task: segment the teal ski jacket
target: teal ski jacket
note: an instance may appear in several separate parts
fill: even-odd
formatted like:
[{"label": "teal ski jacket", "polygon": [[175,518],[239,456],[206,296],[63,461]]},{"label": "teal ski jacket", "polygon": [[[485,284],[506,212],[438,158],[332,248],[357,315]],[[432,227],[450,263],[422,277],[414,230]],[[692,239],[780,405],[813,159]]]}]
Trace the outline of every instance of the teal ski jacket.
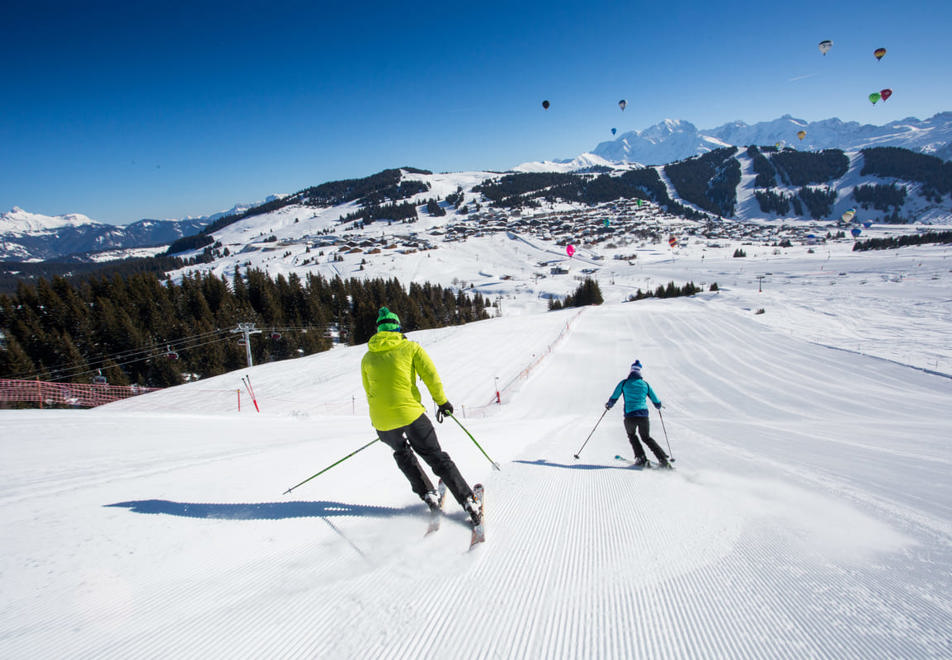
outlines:
[{"label": "teal ski jacket", "polygon": [[624,417],[648,417],[649,413],[646,404],[646,397],[650,398],[657,408],[662,403],[649,384],[640,376],[631,375],[625,379],[619,382],[606,405],[609,409],[614,406],[620,396],[624,396],[625,403],[624,408]]}]

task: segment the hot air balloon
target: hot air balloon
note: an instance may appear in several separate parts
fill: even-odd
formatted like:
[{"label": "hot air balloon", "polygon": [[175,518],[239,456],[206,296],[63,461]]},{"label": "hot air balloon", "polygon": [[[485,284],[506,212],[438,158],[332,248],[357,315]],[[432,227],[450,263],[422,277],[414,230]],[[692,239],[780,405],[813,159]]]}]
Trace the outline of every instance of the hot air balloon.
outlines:
[{"label": "hot air balloon", "polygon": [[616,128],[611,128],[611,131],[612,135],[615,135],[617,130]]},{"label": "hot air balloon", "polygon": [[818,47],[822,54],[825,56],[828,51],[832,48],[833,44],[833,40],[826,40],[819,42]]},{"label": "hot air balloon", "polygon": [[874,55],[878,61],[882,59],[882,58],[886,53],[888,51],[884,48],[878,48],[874,51]]},{"label": "hot air balloon", "polygon": [[802,141],[806,135],[807,134],[805,130],[801,130],[797,132],[797,137]]},{"label": "hot air balloon", "polygon": [[880,91],[881,100],[884,102],[892,95],[892,90],[887,88]]},{"label": "hot air balloon", "polygon": [[871,103],[875,105],[881,98],[881,94],[878,92],[874,92],[869,95],[868,99],[869,99]]},{"label": "hot air balloon", "polygon": [[864,228],[868,229],[869,228],[872,226],[872,222],[870,221],[864,221],[862,224]]},{"label": "hot air balloon", "polygon": [[569,257],[572,257],[576,251],[574,245],[570,244],[569,243],[566,247],[566,252]]},{"label": "hot air balloon", "polygon": [[627,105],[627,100],[623,99],[618,102],[619,108],[623,111],[624,111]]},{"label": "hot air balloon", "polygon": [[855,238],[859,236],[862,232],[861,228],[855,227],[851,230],[851,235]]},{"label": "hot air balloon", "polygon": [[671,237],[670,235],[669,241],[668,241],[671,248],[672,248],[676,247],[677,243],[677,241],[676,237],[672,235]]},{"label": "hot air balloon", "polygon": [[543,108],[547,110],[550,106],[550,102],[548,100],[544,100],[542,103]]},{"label": "hot air balloon", "polygon": [[841,219],[843,222],[848,223],[852,220],[853,216],[855,216],[856,212],[855,208],[850,208],[842,214]]},{"label": "hot air balloon", "polygon": [[610,219],[606,218],[604,221],[604,225],[605,227],[609,227],[610,225]]}]

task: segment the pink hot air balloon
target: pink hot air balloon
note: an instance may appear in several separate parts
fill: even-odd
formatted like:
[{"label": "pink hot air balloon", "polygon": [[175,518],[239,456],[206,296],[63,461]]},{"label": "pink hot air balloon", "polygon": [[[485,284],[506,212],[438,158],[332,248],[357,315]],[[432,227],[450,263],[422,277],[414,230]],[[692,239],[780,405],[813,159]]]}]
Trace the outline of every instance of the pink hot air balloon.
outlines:
[{"label": "pink hot air balloon", "polygon": [[566,246],[566,252],[570,258],[571,257],[572,257],[576,251],[574,245],[570,244]]},{"label": "pink hot air balloon", "polygon": [[881,100],[884,102],[892,95],[892,90],[887,88],[880,91]]}]

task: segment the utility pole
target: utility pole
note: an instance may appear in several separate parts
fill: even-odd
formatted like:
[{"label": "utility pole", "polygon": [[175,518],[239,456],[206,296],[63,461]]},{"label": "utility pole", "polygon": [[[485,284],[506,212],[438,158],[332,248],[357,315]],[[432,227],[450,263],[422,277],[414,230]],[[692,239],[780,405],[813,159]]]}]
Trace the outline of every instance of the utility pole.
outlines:
[{"label": "utility pole", "polygon": [[250,334],[260,334],[261,330],[256,329],[254,323],[238,323],[237,328],[231,330],[231,333],[239,333],[243,334],[242,341],[244,344],[246,351],[247,365],[249,368],[253,366],[252,357],[250,346]]}]

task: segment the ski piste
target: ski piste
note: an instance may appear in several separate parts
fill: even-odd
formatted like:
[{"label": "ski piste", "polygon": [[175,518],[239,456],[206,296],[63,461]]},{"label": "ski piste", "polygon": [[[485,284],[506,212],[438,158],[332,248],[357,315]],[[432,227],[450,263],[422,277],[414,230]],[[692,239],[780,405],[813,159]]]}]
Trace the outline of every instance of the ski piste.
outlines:
[{"label": "ski piste", "polygon": [[473,495],[479,505],[480,521],[478,525],[473,524],[470,548],[471,549],[476,545],[485,541],[484,516],[484,489],[482,484],[476,484],[473,489]]},{"label": "ski piste", "polygon": [[437,531],[440,527],[443,515],[443,510],[446,498],[447,490],[445,483],[440,479],[438,483],[437,491],[438,495],[438,509],[430,509],[430,518],[425,537]]}]

